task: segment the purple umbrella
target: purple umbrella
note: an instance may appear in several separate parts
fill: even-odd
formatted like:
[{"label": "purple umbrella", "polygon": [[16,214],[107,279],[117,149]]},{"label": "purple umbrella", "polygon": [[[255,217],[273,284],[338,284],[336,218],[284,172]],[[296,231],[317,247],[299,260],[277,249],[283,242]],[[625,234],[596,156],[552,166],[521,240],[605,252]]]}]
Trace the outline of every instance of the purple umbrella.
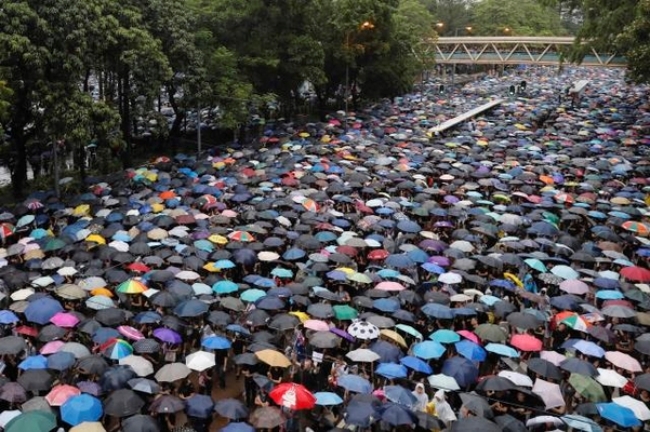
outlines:
[{"label": "purple umbrella", "polygon": [[335,327],[331,327],[329,331],[344,339],[350,342],[354,342],[355,338],[344,330]]},{"label": "purple umbrella", "polygon": [[173,344],[181,344],[182,340],[181,336],[176,332],[168,328],[158,328],[153,331],[154,337],[159,340],[166,343]]}]

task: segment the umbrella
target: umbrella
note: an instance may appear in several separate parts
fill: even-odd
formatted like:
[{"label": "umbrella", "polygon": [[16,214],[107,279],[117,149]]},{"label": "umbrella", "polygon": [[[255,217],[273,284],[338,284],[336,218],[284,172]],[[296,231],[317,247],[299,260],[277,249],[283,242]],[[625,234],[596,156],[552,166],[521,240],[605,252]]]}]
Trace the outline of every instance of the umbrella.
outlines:
[{"label": "umbrella", "polygon": [[627,407],[612,402],[610,403],[601,403],[596,405],[600,416],[605,419],[613,422],[620,426],[627,428],[636,427],[642,424],[640,420],[635,415],[634,411]]},{"label": "umbrella", "polygon": [[291,366],[291,361],[283,354],[277,351],[268,349],[263,349],[255,353],[256,357],[261,361],[272,367],[279,367],[283,368]]},{"label": "umbrella", "polygon": [[294,410],[312,409],[317,401],[313,394],[302,385],[294,383],[284,383],[276,386],[269,394],[269,395],[274,402],[281,406]]},{"label": "umbrella", "polygon": [[61,414],[62,420],[71,425],[74,426],[78,425],[84,422],[91,422],[98,421],[101,417],[103,413],[102,404],[100,400],[88,394],[81,394],[81,395],[70,397],[61,407]]},{"label": "umbrella", "polygon": [[240,419],[247,418],[249,414],[248,410],[244,404],[238,400],[229,398],[217,402],[214,409],[217,413],[223,417],[230,419]]},{"label": "umbrella", "polygon": [[466,432],[477,431],[479,430],[483,432],[498,432],[503,431],[501,427],[495,423],[481,417],[468,417],[466,418],[462,418],[457,421],[453,423],[450,429],[451,432]]},{"label": "umbrella", "polygon": [[104,405],[104,410],[106,414],[116,417],[127,417],[138,413],[144,405],[144,401],[134,392],[132,390],[124,389],[113,391],[106,399]]},{"label": "umbrella", "polygon": [[159,382],[172,382],[184,379],[192,372],[185,364],[176,362],[178,363],[169,363],[164,365],[156,372],[155,377]]},{"label": "umbrella", "polygon": [[121,423],[123,432],[160,432],[157,420],[150,416],[137,414],[122,420]]},{"label": "umbrella", "polygon": [[547,410],[548,409],[564,406],[565,404],[564,398],[560,389],[559,385],[537,378],[532,389],[532,392],[540,396],[544,402]]},{"label": "umbrella", "polygon": [[5,432],[23,432],[27,431],[32,432],[48,432],[54,429],[57,425],[55,416],[51,413],[43,411],[31,411],[20,414],[8,422],[4,428]]},{"label": "umbrella", "polygon": [[612,398],[612,402],[619,405],[628,408],[633,411],[636,418],[644,422],[650,420],[650,409],[646,405],[646,404],[639,400],[627,395],[624,396]]},{"label": "umbrella", "polygon": [[455,379],[455,380],[461,388],[469,386],[475,382],[478,376],[478,369],[472,362],[462,357],[452,357],[444,362],[441,373]]},{"label": "umbrella", "polygon": [[285,423],[286,419],[278,407],[262,407],[256,409],[249,418],[249,422],[253,427],[261,429],[271,429],[279,426]]},{"label": "umbrella", "polygon": [[343,399],[337,394],[332,392],[317,392],[313,394],[316,399],[316,405],[327,406],[339,405],[343,403]]},{"label": "umbrella", "polygon": [[600,384],[595,380],[593,378],[575,373],[572,373],[569,379],[569,382],[575,390],[590,402],[602,402],[608,400]]}]

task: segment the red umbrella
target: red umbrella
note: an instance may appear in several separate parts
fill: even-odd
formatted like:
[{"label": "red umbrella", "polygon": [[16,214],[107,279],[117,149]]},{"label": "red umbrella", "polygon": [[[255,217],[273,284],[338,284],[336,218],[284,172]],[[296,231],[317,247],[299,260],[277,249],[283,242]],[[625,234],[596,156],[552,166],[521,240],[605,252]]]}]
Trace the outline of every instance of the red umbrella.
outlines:
[{"label": "red umbrella", "polygon": [[275,387],[269,394],[275,403],[281,406],[294,410],[312,409],[315,405],[316,399],[314,395],[302,385],[294,383],[284,383]]},{"label": "red umbrella", "polygon": [[389,252],[383,249],[378,249],[371,251],[368,255],[368,259],[373,260],[383,260],[388,257],[389,253]]},{"label": "red umbrella", "polygon": [[625,267],[620,271],[621,276],[625,277],[626,279],[637,282],[650,282],[650,270],[641,267],[635,266]]},{"label": "red umbrella", "polygon": [[534,336],[526,334],[513,335],[510,341],[510,345],[522,351],[542,351],[542,342]]},{"label": "red umbrella", "polygon": [[149,267],[144,264],[140,262],[134,262],[125,267],[129,270],[142,273],[146,273],[152,270]]}]

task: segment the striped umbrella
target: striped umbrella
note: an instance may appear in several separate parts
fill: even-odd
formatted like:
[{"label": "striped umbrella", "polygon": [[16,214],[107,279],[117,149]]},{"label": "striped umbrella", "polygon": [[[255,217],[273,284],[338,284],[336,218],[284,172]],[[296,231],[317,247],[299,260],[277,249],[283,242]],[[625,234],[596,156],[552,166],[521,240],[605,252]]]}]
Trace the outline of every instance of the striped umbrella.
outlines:
[{"label": "striped umbrella", "polygon": [[133,347],[127,342],[123,340],[114,338],[108,341],[100,346],[100,351],[107,357],[114,360],[118,360],[125,357],[130,356],[133,352]]},{"label": "striped umbrella", "polygon": [[141,281],[134,279],[130,279],[125,281],[118,286],[117,291],[118,292],[126,294],[141,294],[148,289]]},{"label": "striped umbrella", "polygon": [[650,228],[646,225],[642,223],[635,221],[626,221],[620,226],[628,231],[635,233],[641,236],[647,237],[650,233]]}]

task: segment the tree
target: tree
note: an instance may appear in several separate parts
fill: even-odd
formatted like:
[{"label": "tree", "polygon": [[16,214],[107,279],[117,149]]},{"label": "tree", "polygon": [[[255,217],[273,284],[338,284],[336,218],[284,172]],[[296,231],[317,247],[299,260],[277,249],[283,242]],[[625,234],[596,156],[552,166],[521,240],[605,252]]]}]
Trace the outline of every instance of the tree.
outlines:
[{"label": "tree", "polygon": [[441,24],[438,32],[443,36],[454,36],[457,31],[473,25],[472,9],[475,1],[471,0],[421,0],[425,6],[433,16],[437,22]]},{"label": "tree", "polygon": [[561,19],[556,9],[541,4],[535,0],[484,0],[473,6],[473,30],[480,35],[506,35],[510,34],[532,36],[555,36],[568,33],[561,25]]},{"label": "tree", "polygon": [[638,82],[650,82],[650,0],[640,0],[636,8],[634,18],[629,24],[625,26],[622,33],[618,35],[615,46],[616,50],[626,55],[631,78]]}]

